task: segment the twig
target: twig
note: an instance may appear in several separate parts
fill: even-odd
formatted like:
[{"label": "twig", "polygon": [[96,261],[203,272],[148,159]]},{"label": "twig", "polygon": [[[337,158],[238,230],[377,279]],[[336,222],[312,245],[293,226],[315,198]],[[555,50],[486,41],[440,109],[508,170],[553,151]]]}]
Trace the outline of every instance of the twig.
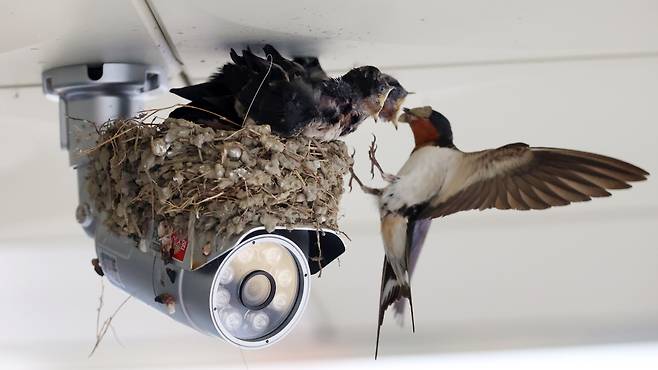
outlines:
[{"label": "twig", "polygon": [[99,346],[108,330],[111,327],[112,321],[125,304],[129,301],[132,296],[127,296],[111,315],[106,319],[102,325],[99,325],[101,312],[103,305],[104,285],[102,282],[101,289],[101,295],[99,299],[99,306],[97,310],[97,321],[96,336],[96,340],[95,344],[90,353],[88,357],[91,357]]},{"label": "twig", "polygon": [[[99,135],[100,135],[100,132],[98,127],[97,127],[95,122],[83,118],[73,117],[75,116],[66,115],[66,118],[71,120],[78,121],[89,124],[91,124]],[[102,124],[101,127],[103,126]]]},{"label": "twig", "polygon": [[352,240],[350,236],[345,232],[339,229],[335,230],[344,236],[351,242]]},{"label": "twig", "polygon": [[208,113],[213,115],[228,123],[235,125],[237,127],[242,127],[238,123],[234,122],[228,118],[221,115],[215,112],[198,107],[187,104],[178,103],[167,107],[150,109],[140,111],[138,114],[145,114],[139,121],[140,124],[144,124],[144,120],[153,115],[161,111],[171,109],[176,107],[180,107],[194,109]]},{"label": "twig", "polygon": [[214,195],[204,199],[198,202],[192,204],[196,205],[194,206],[210,201],[219,197],[223,195],[225,193],[221,192]]},{"label": "twig", "polygon": [[318,251],[318,255],[315,259],[317,260],[319,268],[318,278],[321,278],[323,268],[322,261],[323,258],[322,253],[321,243],[320,236],[320,232],[319,225],[316,225],[316,240]]},{"label": "twig", "polygon": [[120,346],[124,348],[126,347],[120,339],[114,326],[115,325],[110,324],[110,328],[112,332],[112,335],[113,337]]},{"label": "twig", "polygon": [[267,59],[270,63],[267,70],[254,95],[250,103],[246,112],[243,120],[242,125],[244,127],[247,119],[248,117],[253,104],[254,103],[259,92],[270,73],[273,63],[273,56],[269,54],[267,54]]},{"label": "twig", "polygon": [[96,330],[97,336],[98,336],[100,324],[100,320],[101,312],[104,302],[104,279],[100,278],[101,286],[101,292],[99,298],[99,305],[97,309]]},{"label": "twig", "polygon": [[83,150],[83,154],[89,155],[90,154],[99,149],[106,144],[114,142],[117,138],[126,134],[130,131],[134,129],[140,127],[138,126],[133,126],[123,131],[119,131],[112,137],[96,145],[95,147]]},{"label": "twig", "polygon": [[240,348],[237,349],[239,350],[242,360],[242,361],[244,365],[246,370],[249,370],[249,366],[248,365],[242,349]]}]

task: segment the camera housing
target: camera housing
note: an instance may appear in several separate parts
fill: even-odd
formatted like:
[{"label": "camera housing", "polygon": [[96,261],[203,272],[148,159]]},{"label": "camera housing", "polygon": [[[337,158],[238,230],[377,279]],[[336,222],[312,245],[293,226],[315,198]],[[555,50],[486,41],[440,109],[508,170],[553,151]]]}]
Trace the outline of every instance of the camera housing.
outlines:
[{"label": "camera housing", "polygon": [[343,253],[345,249],[342,239],[333,231],[300,225],[289,229],[279,228],[269,232],[257,224],[240,235],[229,239],[218,239],[211,254],[198,253],[199,249],[181,237],[178,241],[182,247],[169,259],[163,258],[158,238],[153,236],[138,240],[112,232],[104,224],[95,210],[85,186],[88,168],[85,150],[95,145],[98,126],[110,119],[132,117],[144,108],[144,99],[166,90],[166,79],[160,69],[145,65],[121,63],[64,66],[44,72],[42,78],[44,94],[59,100],[61,146],[69,151],[70,164],[77,172],[80,203],[76,211],[76,218],[87,234],[95,239],[96,254],[105,276],[115,285],[143,302],[200,332],[221,338],[241,348],[261,348],[275,343],[291,331],[299,320],[309,299],[310,278]]},{"label": "camera housing", "polygon": [[[290,332],[301,316],[308,300],[310,289],[310,277],[344,252],[344,245],[340,237],[332,231],[301,227],[290,230],[279,228],[270,233],[262,227],[254,227],[233,240],[227,251],[193,270],[183,268],[164,261],[157,246],[150,247],[146,253],[140,250],[137,241],[111,232],[104,225],[96,228],[96,251],[105,275],[112,283],[161,312],[168,314],[174,319],[204,333],[221,338],[242,348],[260,348],[274,343]],[[154,300],[165,295],[172,301],[170,305]]]}]

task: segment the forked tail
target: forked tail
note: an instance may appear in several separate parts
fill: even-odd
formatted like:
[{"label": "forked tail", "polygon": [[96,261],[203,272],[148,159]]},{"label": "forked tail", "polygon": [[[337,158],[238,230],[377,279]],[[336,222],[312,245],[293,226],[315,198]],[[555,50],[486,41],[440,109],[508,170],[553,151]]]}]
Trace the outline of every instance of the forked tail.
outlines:
[{"label": "forked tail", "polygon": [[408,278],[405,282],[399,281],[396,276],[391,265],[386,257],[384,257],[381,288],[380,295],[378,325],[376,338],[375,359],[377,359],[381,326],[383,323],[385,313],[388,307],[402,298],[408,298],[410,307],[412,326],[412,331],[415,332],[415,324],[411,289]]}]

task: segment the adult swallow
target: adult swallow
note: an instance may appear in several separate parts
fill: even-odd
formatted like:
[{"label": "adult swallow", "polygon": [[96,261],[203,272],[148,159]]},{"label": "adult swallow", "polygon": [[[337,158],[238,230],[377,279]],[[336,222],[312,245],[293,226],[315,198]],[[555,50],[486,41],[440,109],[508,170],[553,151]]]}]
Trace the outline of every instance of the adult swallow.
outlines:
[{"label": "adult swallow", "polygon": [[409,300],[413,324],[413,311],[410,280],[432,220],[462,211],[490,209],[540,210],[612,195],[608,190],[630,188],[630,182],[646,180],[649,172],[626,162],[602,155],[573,150],[544,147],[532,147],[523,143],[508,144],[499,148],[465,153],[455,146],[450,121],[443,115],[428,106],[413,109],[405,109],[398,121],[409,123],[414,137],[415,146],[409,158],[396,175],[383,176],[391,183],[383,189],[363,188],[368,192],[378,195],[381,221],[381,231],[385,252],[380,294],[376,352],[377,357],[380,331],[385,312],[391,304],[396,303],[396,310],[402,310],[402,297]]}]

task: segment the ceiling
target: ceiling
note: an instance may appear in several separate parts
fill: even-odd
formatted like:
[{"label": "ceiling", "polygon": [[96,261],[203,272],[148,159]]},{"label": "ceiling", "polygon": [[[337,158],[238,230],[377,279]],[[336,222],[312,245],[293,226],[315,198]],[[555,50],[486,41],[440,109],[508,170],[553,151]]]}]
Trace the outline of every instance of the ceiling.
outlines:
[{"label": "ceiling", "polygon": [[[654,1],[560,1],[551,3],[464,1],[403,2],[357,1],[260,3],[245,1],[230,7],[215,1],[102,1],[31,1],[3,1],[0,19],[0,115],[4,134],[0,136],[0,193],[4,195],[0,215],[0,286],[3,296],[0,311],[0,365],[21,364],[28,368],[201,367],[224,362],[240,368],[246,363],[372,356],[376,323],[376,308],[382,253],[375,202],[357,190],[344,196],[342,227],[352,239],[344,256],[313,282],[311,302],[298,329],[281,343],[263,351],[242,353],[214,339],[201,336],[134,300],[115,319],[117,341],[109,337],[95,356],[86,358],[93,341],[100,284],[91,270],[92,244],[75,222],[76,193],[74,172],[68,167],[67,154],[59,150],[57,105],[44,99],[40,89],[40,71],[65,64],[108,61],[150,63],[167,69],[171,86],[183,85],[184,78],[201,81],[227,59],[227,48],[271,42],[290,53],[319,55],[324,66],[336,74],[358,64],[373,64],[394,75],[412,92],[407,105],[431,104],[453,121],[456,145],[467,151],[517,142],[601,152],[635,163],[652,173],[658,172],[658,129],[655,122],[658,81],[658,4]],[[380,351],[384,356],[635,341],[658,341],[658,228],[658,184],[652,178],[629,191],[617,191],[612,198],[541,212],[470,212],[435,221],[414,282],[417,334],[396,327],[393,319],[385,321]],[[368,173],[367,148],[373,133],[378,137],[380,162],[392,173],[403,163],[412,145],[408,129],[368,122],[345,141],[357,150],[357,173]],[[106,287],[106,308],[111,309],[124,298],[118,289]],[[151,107],[164,107],[179,100],[167,94],[148,102]]]},{"label": "ceiling", "polygon": [[117,2],[66,0],[56,2],[6,1],[4,18],[0,26],[1,35],[11,35],[0,40],[0,86],[40,85],[40,73],[43,69],[68,64],[108,61],[139,62],[168,66],[173,76],[181,68],[194,79],[204,79],[227,59],[227,48],[270,43],[294,54],[319,55],[327,70],[340,71],[359,64],[373,64],[386,69],[522,63],[547,61],[628,58],[654,59],[658,54],[658,30],[655,26],[658,11],[653,0],[634,0],[625,2],[588,0],[533,3],[521,0],[506,1],[504,5],[478,0],[454,2],[436,1],[382,2],[377,0],[316,2],[311,3],[283,2],[267,5],[257,1],[242,1],[239,6],[225,7],[223,3],[204,0],[186,1],[185,6],[171,0],[138,0]]}]

